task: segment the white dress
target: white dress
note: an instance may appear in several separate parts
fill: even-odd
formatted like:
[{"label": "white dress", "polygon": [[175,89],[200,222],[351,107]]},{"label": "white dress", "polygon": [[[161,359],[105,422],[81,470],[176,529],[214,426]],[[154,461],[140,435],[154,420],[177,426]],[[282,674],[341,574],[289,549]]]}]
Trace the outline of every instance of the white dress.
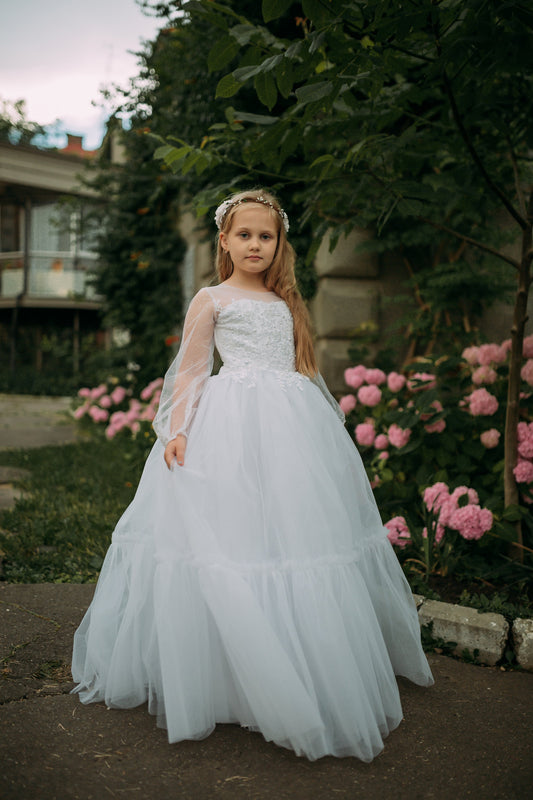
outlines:
[{"label": "white dress", "polygon": [[[188,310],[181,349],[168,373],[155,426],[159,438],[147,460],[137,493],[116,527],[90,607],[75,636],[72,673],[82,702],[104,701],[111,708],[129,708],[146,702],[171,741],[205,738],[219,723],[238,723],[312,760],[328,754],[370,760],[383,749],[383,737],[400,723],[402,714],[395,673],[424,686],[434,682],[421,646],[418,619],[412,595],[384,529],[359,455],[344,427],[340,410],[320,379],[314,382],[294,370],[293,320],[286,304],[276,294],[247,292],[224,285],[199,291]],[[168,470],[163,458],[164,444],[180,431],[189,436],[184,466]],[[210,377],[214,344],[224,363],[218,375]]]}]

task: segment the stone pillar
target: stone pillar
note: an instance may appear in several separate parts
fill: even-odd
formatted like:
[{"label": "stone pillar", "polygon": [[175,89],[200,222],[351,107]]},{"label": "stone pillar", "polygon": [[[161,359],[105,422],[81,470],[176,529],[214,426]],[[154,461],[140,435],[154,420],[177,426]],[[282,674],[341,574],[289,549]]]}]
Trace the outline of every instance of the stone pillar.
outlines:
[{"label": "stone pillar", "polygon": [[198,289],[210,283],[214,273],[214,256],[213,247],[205,230],[199,224],[194,214],[185,209],[179,214],[178,229],[180,234],[186,244],[187,248],[181,268],[181,274],[184,310],[186,309],[190,301]]},{"label": "stone pillar", "polygon": [[377,254],[363,250],[361,246],[371,238],[371,234],[363,230],[357,229],[346,236],[342,236],[330,253],[331,237],[326,233],[315,258],[315,266],[318,278],[318,291],[310,306],[310,310],[316,336],[316,351],[320,369],[330,389],[335,393],[345,393],[347,389],[343,376],[344,369],[349,366],[348,349],[359,327],[370,321],[379,327],[380,289],[380,268]]}]

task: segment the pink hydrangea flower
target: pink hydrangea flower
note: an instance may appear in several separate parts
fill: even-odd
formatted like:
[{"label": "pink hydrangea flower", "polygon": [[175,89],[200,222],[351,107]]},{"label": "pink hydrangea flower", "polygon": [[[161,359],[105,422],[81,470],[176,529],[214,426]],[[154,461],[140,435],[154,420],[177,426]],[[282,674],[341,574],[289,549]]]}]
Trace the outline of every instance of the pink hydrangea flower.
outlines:
[{"label": "pink hydrangea flower", "polygon": [[365,374],[365,378],[366,382],[370,385],[379,385],[383,384],[386,380],[386,374],[380,369],[374,368],[376,369],[367,369]]},{"label": "pink hydrangea flower", "polygon": [[83,398],[87,398],[91,396],[91,390],[87,387],[83,387],[78,390],[78,396]]},{"label": "pink hydrangea flower", "polygon": [[375,439],[374,444],[375,448],[379,450],[385,450],[389,445],[389,441],[388,437],[384,434],[379,434]]},{"label": "pink hydrangea flower", "polygon": [[517,430],[518,441],[521,442],[526,440],[533,436],[533,422],[528,424],[526,421],[522,421],[518,423]]},{"label": "pink hydrangea flower", "polygon": [[85,404],[79,407],[75,410],[73,415],[76,420],[78,420],[82,418],[86,413],[89,407],[87,403],[85,403]]},{"label": "pink hydrangea flower", "polygon": [[385,523],[385,527],[388,531],[387,536],[389,540],[392,544],[403,548],[404,547],[411,542],[410,533],[405,518],[401,516],[396,516]]},{"label": "pink hydrangea flower", "polygon": [[502,342],[500,346],[504,351],[507,354],[511,351],[512,347],[512,340],[509,338]]},{"label": "pink hydrangea flower", "polygon": [[531,461],[519,459],[517,465],[513,468],[513,473],[518,484],[519,483],[529,483],[533,482],[533,464]]},{"label": "pink hydrangea flower", "polygon": [[500,345],[493,343],[489,344],[483,344],[478,349],[478,363],[482,366],[488,366],[494,363],[502,363],[506,360],[507,354],[505,350]]},{"label": "pink hydrangea flower", "polygon": [[440,433],[444,431],[446,427],[446,423],[444,419],[440,419],[433,423],[426,424],[424,427],[427,433]]},{"label": "pink hydrangea flower", "polygon": [[533,335],[528,335],[530,336],[525,337],[523,341],[523,356],[527,359],[533,358]]},{"label": "pink hydrangea flower", "polygon": [[493,522],[493,516],[490,510],[483,508],[475,504],[470,504],[454,510],[448,523],[448,527],[457,530],[464,539],[471,540],[479,540],[485,533],[491,529]]},{"label": "pink hydrangea flower", "polygon": [[479,389],[475,390],[466,398],[469,404],[469,411],[474,416],[489,416],[493,414],[497,411],[499,406],[497,398],[486,390],[484,387]]},{"label": "pink hydrangea flower", "polygon": [[426,488],[423,495],[423,499],[426,506],[430,511],[435,511],[439,510],[444,502],[449,499],[449,487],[443,482],[438,482]]},{"label": "pink hydrangea flower", "polygon": [[533,358],[529,358],[523,366],[521,370],[521,378],[527,383],[531,386],[533,386]]},{"label": "pink hydrangea flower", "polygon": [[365,379],[366,367],[363,365],[357,365],[357,366],[346,369],[344,373],[344,377],[346,384],[352,388],[357,389],[363,384]]},{"label": "pink hydrangea flower", "polygon": [[492,384],[496,381],[498,377],[496,371],[492,367],[485,365],[479,367],[473,372],[472,376],[472,380],[476,385],[485,384]]},{"label": "pink hydrangea flower", "polygon": [[370,483],[371,488],[373,489],[380,485],[381,483],[381,479],[379,475],[375,475]]},{"label": "pink hydrangea flower", "polygon": [[488,430],[483,432],[480,436],[481,443],[488,449],[492,449],[498,446],[499,441],[501,434],[496,428],[492,428]]},{"label": "pink hydrangea flower", "polygon": [[406,377],[399,373],[393,371],[388,374],[387,379],[387,385],[390,391],[394,392],[398,392],[405,386],[406,382]]},{"label": "pink hydrangea flower", "polygon": [[359,445],[365,446],[369,446],[373,444],[375,439],[375,429],[373,424],[369,423],[359,423],[355,428],[355,434],[356,440]]},{"label": "pink hydrangea flower", "polygon": [[479,504],[479,498],[477,492],[472,488],[464,486],[459,486],[452,492],[450,496],[450,500],[457,506],[459,501],[462,496],[467,495],[468,499],[468,503],[475,504]]},{"label": "pink hydrangea flower", "polygon": [[99,400],[99,405],[103,408],[107,409],[108,408],[112,405],[112,401],[110,396],[108,395],[103,395]]},{"label": "pink hydrangea flower", "polygon": [[362,386],[358,391],[357,398],[361,404],[371,407],[377,406],[380,401],[382,396],[381,389],[374,385],[367,386]]},{"label": "pink hydrangea flower", "polygon": [[121,386],[117,386],[110,394],[111,399],[116,406],[122,403],[126,396],[126,389]]},{"label": "pink hydrangea flower", "polygon": [[389,453],[387,450],[383,450],[379,453],[378,458],[382,460],[387,460],[389,457]]},{"label": "pink hydrangea flower", "polygon": [[389,427],[387,434],[391,445],[395,447],[400,448],[406,445],[410,439],[411,433],[411,429],[403,429],[399,426],[394,423]]},{"label": "pink hydrangea flower", "polygon": [[532,436],[518,443],[518,452],[520,456],[524,459],[533,459],[533,436]]},{"label": "pink hydrangea flower", "polygon": [[433,374],[422,372],[417,372],[412,375],[408,382],[408,388],[413,392],[431,389],[435,388],[436,384],[436,378]]},{"label": "pink hydrangea flower", "polygon": [[95,423],[107,421],[109,416],[109,412],[97,406],[91,406],[88,411],[89,416],[93,419]]},{"label": "pink hydrangea flower", "polygon": [[474,366],[479,363],[478,359],[479,349],[478,347],[473,346],[464,349],[462,353],[462,358],[467,361],[470,365]]},{"label": "pink hydrangea flower", "polygon": [[100,384],[99,386],[91,390],[90,395],[90,397],[94,400],[95,400],[107,393],[107,386],[104,384]]},{"label": "pink hydrangea flower", "polygon": [[356,399],[353,394],[349,394],[340,398],[339,405],[344,414],[350,413],[356,406]]}]

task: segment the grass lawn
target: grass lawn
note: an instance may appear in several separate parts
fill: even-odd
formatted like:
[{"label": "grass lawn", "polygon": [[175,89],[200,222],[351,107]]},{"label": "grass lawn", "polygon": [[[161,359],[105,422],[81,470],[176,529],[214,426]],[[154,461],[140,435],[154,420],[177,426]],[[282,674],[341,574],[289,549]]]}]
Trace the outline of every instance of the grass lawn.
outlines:
[{"label": "grass lawn", "polygon": [[145,446],[121,437],[111,441],[98,437],[84,442],[64,446],[0,452],[0,465],[21,467],[30,471],[31,476],[19,484],[25,493],[13,509],[0,512],[0,551],[2,558],[2,579],[11,582],[88,582],[96,580],[116,522],[133,497],[142,469],[146,453]]}]

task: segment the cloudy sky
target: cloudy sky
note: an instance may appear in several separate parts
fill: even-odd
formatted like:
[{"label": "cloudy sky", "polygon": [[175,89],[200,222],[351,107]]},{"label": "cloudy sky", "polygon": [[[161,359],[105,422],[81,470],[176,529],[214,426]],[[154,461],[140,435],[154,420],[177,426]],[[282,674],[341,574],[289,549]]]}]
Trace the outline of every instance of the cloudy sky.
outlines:
[{"label": "cloudy sky", "polygon": [[105,112],[91,104],[99,100],[99,87],[115,83],[126,85],[129,77],[137,75],[136,56],[128,52],[138,50],[142,39],[152,39],[163,21],[144,15],[134,0],[1,0],[0,27],[2,32],[0,52],[0,99],[13,102],[23,98],[26,102],[26,117],[45,126],[61,119],[61,130],[84,136],[84,149],[93,149],[99,145],[102,137]]}]

